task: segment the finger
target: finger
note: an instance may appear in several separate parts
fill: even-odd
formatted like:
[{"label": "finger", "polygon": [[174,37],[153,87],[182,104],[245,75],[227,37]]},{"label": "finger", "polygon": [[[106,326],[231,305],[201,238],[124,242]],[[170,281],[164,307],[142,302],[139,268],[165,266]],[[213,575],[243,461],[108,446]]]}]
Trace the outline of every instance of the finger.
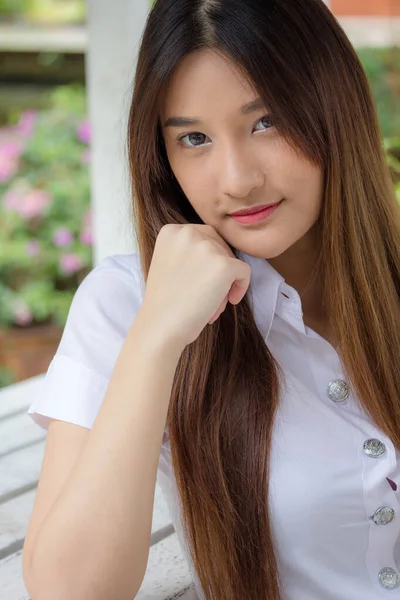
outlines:
[{"label": "finger", "polygon": [[243,266],[243,276],[235,281],[231,287],[230,291],[228,295],[229,302],[235,305],[241,301],[245,295],[249,287],[251,278],[251,270],[246,263],[242,262]]},{"label": "finger", "polygon": [[212,318],[209,322],[209,324],[211,324],[217,320],[222,313],[226,308],[228,301],[228,296],[221,305],[217,312],[214,314]]}]

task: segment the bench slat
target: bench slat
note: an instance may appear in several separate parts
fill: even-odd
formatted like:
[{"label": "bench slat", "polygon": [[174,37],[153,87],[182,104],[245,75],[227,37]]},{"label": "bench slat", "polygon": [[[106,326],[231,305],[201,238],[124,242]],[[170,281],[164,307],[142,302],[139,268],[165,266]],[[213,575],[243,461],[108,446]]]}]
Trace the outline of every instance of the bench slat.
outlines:
[{"label": "bench slat", "polygon": [[192,591],[183,596],[178,593],[193,585],[192,579],[187,561],[183,554],[176,534],[175,533],[157,544],[150,549],[148,562],[145,576],[141,587],[136,597],[139,600],[171,600],[179,595],[179,600],[189,600],[189,598],[196,599]]},{"label": "bench slat", "polygon": [[[45,446],[44,440],[36,444],[7,455],[0,458],[0,497],[12,493],[22,487],[38,480]],[[2,428],[0,423],[0,435],[2,435]]]},{"label": "bench slat", "polygon": [[45,376],[44,374],[19,382],[7,387],[0,389],[0,419],[19,410],[28,409],[32,401],[38,390],[41,383]]},{"label": "bench slat", "polygon": [[0,506],[0,552],[25,537],[25,535],[29,520],[29,516],[32,509],[35,495],[34,490],[24,494],[5,503]]},{"label": "bench slat", "polygon": [[43,440],[46,434],[44,430],[34,423],[30,417],[25,412],[0,422],[0,429],[1,433],[0,438],[0,455],[14,451],[14,449]]},{"label": "bench slat", "polygon": [[0,561],[0,600],[28,600],[29,596],[22,579],[22,551],[21,551]]}]

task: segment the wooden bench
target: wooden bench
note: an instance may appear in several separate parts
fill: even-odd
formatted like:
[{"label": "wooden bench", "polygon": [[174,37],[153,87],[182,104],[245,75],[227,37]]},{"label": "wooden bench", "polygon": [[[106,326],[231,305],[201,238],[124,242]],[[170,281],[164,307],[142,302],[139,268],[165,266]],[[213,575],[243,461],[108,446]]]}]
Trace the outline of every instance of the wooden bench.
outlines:
[{"label": "wooden bench", "polygon": [[[39,392],[44,376],[42,375],[0,390],[0,600],[28,600],[29,596],[23,583],[21,569],[21,559],[23,543],[35,496],[43,456],[46,432],[37,426],[26,413],[33,398]],[[158,483],[156,489],[153,516],[151,546],[145,578],[136,598],[144,600],[197,600],[187,562],[183,555]]]}]

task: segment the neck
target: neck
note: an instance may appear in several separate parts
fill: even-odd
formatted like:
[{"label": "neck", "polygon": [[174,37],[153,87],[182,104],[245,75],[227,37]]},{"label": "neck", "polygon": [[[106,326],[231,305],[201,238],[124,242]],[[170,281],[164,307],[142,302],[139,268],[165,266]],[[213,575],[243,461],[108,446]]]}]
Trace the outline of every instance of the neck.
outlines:
[{"label": "neck", "polygon": [[318,261],[320,254],[319,250],[320,246],[316,227],[313,227],[307,234],[280,256],[268,260],[272,267],[284,277],[287,284],[295,288],[301,297],[304,316],[305,315],[314,319],[324,319],[322,303],[322,279],[320,276]]}]

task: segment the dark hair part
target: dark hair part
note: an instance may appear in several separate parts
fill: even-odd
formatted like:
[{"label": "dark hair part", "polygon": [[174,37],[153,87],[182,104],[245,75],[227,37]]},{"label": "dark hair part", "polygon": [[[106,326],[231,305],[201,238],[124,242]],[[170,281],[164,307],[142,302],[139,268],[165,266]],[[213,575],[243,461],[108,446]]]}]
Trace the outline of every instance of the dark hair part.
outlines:
[{"label": "dark hair part", "polygon": [[[325,184],[323,205],[318,223],[321,240],[320,266],[323,280],[323,304],[338,341],[338,351],[344,371],[363,407],[380,429],[400,448],[400,308],[400,217],[390,173],[386,163],[379,124],[368,80],[356,53],[334,16],[321,0],[158,0],[150,13],[140,49],[129,123],[129,153],[133,192],[133,212],[143,273],[147,277],[157,236],[165,223],[203,223],[180,188],[168,162],[158,117],[159,102],[176,67],[189,53],[208,48],[231,60],[265,101],[278,130],[297,152],[323,169]],[[270,444],[282,383],[278,367],[254,321],[249,293],[237,307],[229,304],[220,319],[183,352],[175,376],[167,422],[173,462],[183,513],[183,521],[195,569],[207,600],[278,600],[282,595],[268,505]]]}]

